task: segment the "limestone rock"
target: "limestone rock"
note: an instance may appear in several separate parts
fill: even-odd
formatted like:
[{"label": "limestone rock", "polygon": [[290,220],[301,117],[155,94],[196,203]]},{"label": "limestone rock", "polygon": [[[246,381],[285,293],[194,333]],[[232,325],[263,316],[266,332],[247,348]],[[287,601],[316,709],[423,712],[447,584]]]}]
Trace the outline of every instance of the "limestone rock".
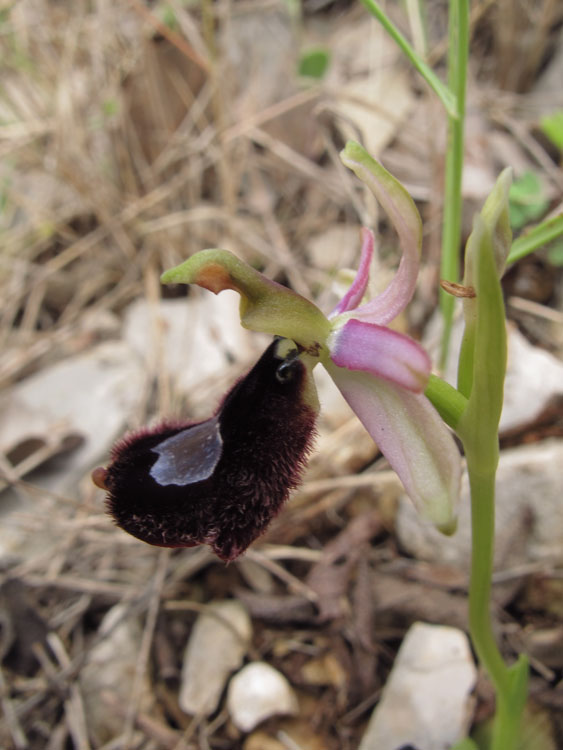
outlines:
[{"label": "limestone rock", "polygon": [[444,750],[466,735],[470,718],[472,701],[470,695],[476,680],[476,668],[473,661],[467,637],[462,631],[450,627],[415,623],[408,631],[400,648],[380,701],[373,713],[358,750],[396,750],[404,745],[411,745],[419,750]]},{"label": "limestone rock", "polygon": [[[125,343],[107,341],[86,353],[75,356],[40,371],[12,387],[0,403],[0,410],[5,418],[0,439],[5,448],[13,445],[16,451],[37,446],[35,466],[40,466],[33,475],[33,484],[56,493],[74,493],[78,483],[99,461],[106,461],[110,446],[125,430],[144,395],[146,377],[140,360]],[[53,504],[48,495],[39,502],[26,494],[8,488],[2,495],[0,534],[0,556],[28,557],[59,543],[60,539],[49,535]],[[29,512],[38,526],[38,543],[28,530],[22,528],[17,516]],[[39,457],[44,448],[54,448],[58,458],[41,467]],[[80,445],[72,450],[63,450],[69,438]],[[31,453],[27,459],[33,461],[35,454]],[[32,413],[33,419],[26,419]]]},{"label": "limestone rock", "polygon": [[[497,475],[495,568],[501,569],[534,560],[559,558],[563,547],[563,507],[561,501],[561,467],[563,463],[563,440],[554,439],[501,452]],[[468,569],[471,549],[470,503],[467,476],[463,477],[457,531],[452,537],[445,537],[430,524],[420,518],[407,496],[401,498],[396,518],[396,530],[401,546],[410,554],[418,559],[455,565]]]},{"label": "limestone rock", "polygon": [[[99,746],[120,734],[123,730],[127,705],[130,700],[136,672],[142,635],[142,631],[139,621],[135,618],[127,615],[127,605],[119,604],[110,609],[102,620],[99,631],[103,638],[94,645],[80,674],[80,683],[89,730]],[[152,704],[152,687],[146,674],[142,679],[140,687],[139,711],[149,711]]]},{"label": "limestone rock", "polygon": [[253,662],[242,669],[231,681],[228,692],[227,705],[228,710],[235,725],[243,732],[249,732],[261,722],[275,715],[293,715],[298,713],[298,702],[295,694],[286,678],[279,672],[265,662]]},{"label": "limestone rock", "polygon": [[244,606],[237,600],[226,600],[211,604],[206,612],[202,613],[196,621],[185,651],[182,673],[179,703],[183,711],[190,714],[207,716],[215,711],[229,675],[241,665],[250,644],[252,629],[250,618]]},{"label": "limestone rock", "polygon": [[[239,297],[235,292],[226,292],[219,295],[203,294],[193,299],[161,300],[157,306],[152,306],[143,298],[129,306],[124,319],[124,338],[145,364],[149,371],[158,369],[168,375],[175,390],[181,393],[193,395],[194,388],[207,380],[225,373],[230,359],[250,360],[251,342],[249,334],[240,326],[238,309]],[[211,400],[204,411],[210,414],[217,405]]]}]

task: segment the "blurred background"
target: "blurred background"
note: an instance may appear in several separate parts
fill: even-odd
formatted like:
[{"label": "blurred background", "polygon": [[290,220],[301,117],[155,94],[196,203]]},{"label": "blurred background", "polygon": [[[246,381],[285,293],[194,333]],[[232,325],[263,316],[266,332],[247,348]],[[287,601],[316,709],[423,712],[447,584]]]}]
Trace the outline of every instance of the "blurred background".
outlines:
[{"label": "blurred background", "polygon": [[[466,628],[467,538],[444,547],[420,533],[398,481],[331,384],[319,374],[322,411],[317,448],[303,485],[266,536],[239,561],[226,567],[203,548],[169,552],[149,547],[113,527],[89,475],[125,431],[164,416],[208,417],[232,382],[253,363],[269,340],[240,328],[235,295],[159,285],[159,274],[205,247],[223,247],[330,311],[344,287],[341,272],[358,262],[362,223],[378,230],[378,287],[384,288],[398,262],[397,240],[370,194],[339,164],[338,153],[349,137],[359,141],[409,188],[424,221],[423,264],[415,300],[396,325],[435,352],[446,122],[441,105],[360,3],[346,0],[74,0],[22,0],[0,3],[0,639],[1,747],[22,748],[341,750],[358,747],[407,627],[417,619]],[[509,571],[495,589],[506,653],[523,648],[535,658],[532,686],[541,719],[553,748],[563,705],[561,603],[563,531],[558,474],[563,430],[563,245],[555,243],[509,269],[504,282],[513,341],[509,415],[504,419],[503,448],[536,450],[507,464],[505,494],[514,497],[510,476],[520,481],[522,502],[513,502],[500,529],[498,570]],[[563,7],[555,0],[477,0],[472,4],[464,182],[464,237],[501,169],[514,167],[511,220],[515,234],[560,209],[563,198]],[[430,0],[421,17],[409,3],[387,2],[386,11],[441,75],[447,46],[447,3]],[[244,663],[267,663],[282,680],[260,719],[242,719],[230,674]],[[493,710],[486,683],[479,679],[472,718],[484,719]],[[543,509],[530,507],[531,495],[544,500]],[[243,708],[255,700],[242,691]],[[530,475],[533,489],[521,484]]]}]

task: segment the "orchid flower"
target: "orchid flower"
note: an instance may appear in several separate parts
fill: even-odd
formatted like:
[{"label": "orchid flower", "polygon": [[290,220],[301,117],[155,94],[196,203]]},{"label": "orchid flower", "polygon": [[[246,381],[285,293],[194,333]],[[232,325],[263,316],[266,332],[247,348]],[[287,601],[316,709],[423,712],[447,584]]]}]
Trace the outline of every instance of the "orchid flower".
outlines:
[{"label": "orchid flower", "polygon": [[[323,365],[397,474],[420,512],[448,534],[455,530],[455,509],[460,480],[460,457],[452,436],[424,394],[432,363],[423,348],[412,339],[387,327],[412,299],[418,274],[422,235],[421,219],[412,199],[398,181],[354,142],[349,142],[341,155],[342,161],[371,189],[391,219],[399,237],[403,255],[396,275],[387,288],[372,300],[363,302],[368,285],[374,246],[373,232],[364,228],[360,265],[351,287],[327,318],[311,301],[267,278],[226,250],[204,250],[162,275],[162,283],[193,283],[217,293],[229,288],[241,294],[240,314],[243,327],[282,337],[269,348],[252,371],[235,386],[215,416],[200,425],[175,425],[127,438],[115,448],[110,469],[97,469],[93,480],[109,492],[109,510],[122,528],[155,545],[184,546],[207,542],[222,559],[234,559],[260,534],[296,484],[311,446],[318,403],[311,371],[319,363]],[[142,511],[126,487],[135,481],[142,490]],[[196,507],[195,516],[185,505]]]}]

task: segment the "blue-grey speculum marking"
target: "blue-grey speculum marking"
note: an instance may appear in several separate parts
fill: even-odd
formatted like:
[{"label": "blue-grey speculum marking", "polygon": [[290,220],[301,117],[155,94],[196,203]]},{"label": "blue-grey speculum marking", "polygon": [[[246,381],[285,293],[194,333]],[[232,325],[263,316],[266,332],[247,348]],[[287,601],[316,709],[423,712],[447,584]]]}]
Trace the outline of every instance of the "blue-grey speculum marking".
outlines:
[{"label": "blue-grey speculum marking", "polygon": [[159,456],[150,471],[150,475],[160,486],[173,485],[184,486],[207,479],[212,475],[221,457],[223,441],[220,432],[218,417],[216,416],[200,424],[190,427],[171,437],[166,439],[151,450]]}]

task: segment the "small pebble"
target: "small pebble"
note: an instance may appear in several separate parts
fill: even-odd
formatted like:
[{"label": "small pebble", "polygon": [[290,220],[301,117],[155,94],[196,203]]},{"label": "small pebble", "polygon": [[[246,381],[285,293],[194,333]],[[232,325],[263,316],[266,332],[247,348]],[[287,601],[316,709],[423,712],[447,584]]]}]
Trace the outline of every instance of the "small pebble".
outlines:
[{"label": "small pebble", "polygon": [[282,674],[266,663],[262,662],[253,662],[242,669],[231,681],[228,692],[227,707],[234,724],[243,732],[249,732],[261,722],[275,715],[294,715],[298,713],[298,702],[295,694],[286,678]]}]

